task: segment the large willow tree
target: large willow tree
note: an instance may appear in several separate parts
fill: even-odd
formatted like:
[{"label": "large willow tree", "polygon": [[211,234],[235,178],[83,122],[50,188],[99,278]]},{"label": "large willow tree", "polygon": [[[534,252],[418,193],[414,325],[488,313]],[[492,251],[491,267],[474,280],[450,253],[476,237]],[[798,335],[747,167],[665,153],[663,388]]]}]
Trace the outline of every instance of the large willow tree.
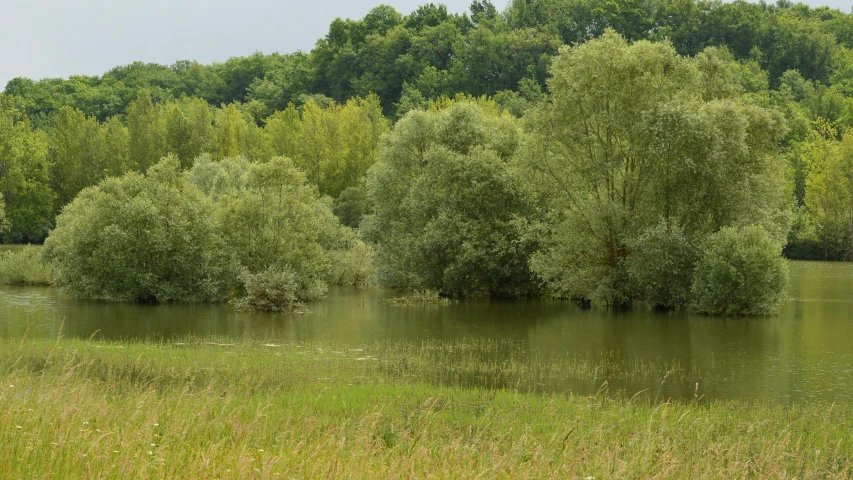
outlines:
[{"label": "large willow tree", "polygon": [[507,114],[501,114],[492,103],[484,105],[468,101],[458,101],[439,106],[427,112],[413,111],[398,122],[392,133],[384,137],[379,161],[371,168],[366,181],[373,211],[362,223],[362,232],[376,248],[376,261],[380,283],[392,286],[435,290],[447,295],[524,296],[535,292],[538,288],[528,267],[529,254],[535,249],[535,243],[524,238],[522,218],[532,217],[536,211],[512,173],[510,160],[521,142],[522,133],[517,121]]},{"label": "large willow tree", "polygon": [[[785,132],[784,119],[775,111],[756,106],[743,97],[727,63],[712,48],[692,59],[678,56],[670,44],[642,41],[631,44],[611,31],[600,38],[575,47],[564,47],[551,67],[551,99],[530,116],[528,124],[533,134],[523,157],[530,184],[547,200],[551,210],[541,232],[546,246],[534,257],[533,267],[558,294],[622,305],[638,298],[662,282],[683,283],[690,280],[696,252],[705,237],[723,227],[760,224],[773,239],[783,242],[788,227],[783,184],[783,164],[777,156],[777,144]],[[652,303],[674,306],[684,302],[684,288],[673,298],[655,299]],[[661,249],[661,256],[648,250],[671,241],[682,247]]]}]

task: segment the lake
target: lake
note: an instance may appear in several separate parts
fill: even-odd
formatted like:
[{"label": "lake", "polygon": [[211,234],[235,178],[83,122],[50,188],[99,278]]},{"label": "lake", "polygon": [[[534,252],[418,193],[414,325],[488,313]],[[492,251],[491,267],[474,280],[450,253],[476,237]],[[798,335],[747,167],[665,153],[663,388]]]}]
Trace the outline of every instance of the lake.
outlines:
[{"label": "lake", "polygon": [[[791,262],[791,282],[786,305],[777,317],[727,318],[640,309],[613,312],[604,308],[582,309],[570,302],[546,299],[513,301],[467,300],[446,305],[398,306],[387,301],[401,292],[378,288],[331,288],[325,300],[309,305],[310,314],[251,314],[234,312],[228,304],[125,305],[71,299],[53,288],[0,286],[0,338],[36,337],[55,338],[59,336],[119,340],[150,339],[174,342],[192,336],[275,342],[323,341],[356,347],[377,342],[496,342],[498,362],[502,347],[546,363],[580,358],[596,361],[604,356],[620,365],[671,365],[681,374],[640,381],[610,379],[609,387],[630,393],[648,389],[672,398],[741,398],[795,402],[811,400],[846,401],[853,383],[853,263]],[[601,387],[601,381],[579,382],[566,381],[548,384],[546,390],[593,393]]]}]

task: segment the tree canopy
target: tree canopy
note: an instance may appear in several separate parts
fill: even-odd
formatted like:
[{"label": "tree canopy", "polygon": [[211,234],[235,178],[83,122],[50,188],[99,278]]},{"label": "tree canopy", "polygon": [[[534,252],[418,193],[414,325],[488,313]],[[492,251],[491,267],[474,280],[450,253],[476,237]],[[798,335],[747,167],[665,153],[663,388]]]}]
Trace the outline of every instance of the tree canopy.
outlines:
[{"label": "tree canopy", "polygon": [[528,259],[536,245],[524,235],[523,223],[536,209],[512,174],[510,162],[523,138],[519,123],[508,115],[499,113],[493,104],[484,105],[464,100],[425,112],[412,112],[402,119],[383,143],[379,162],[371,169],[367,180],[368,194],[374,209],[361,224],[365,237],[376,245],[378,275],[383,284],[412,288],[436,290],[448,295],[524,296],[537,292],[537,284],[528,266]]},{"label": "tree canopy", "polygon": [[534,256],[534,268],[559,294],[619,304],[630,303],[636,296],[625,268],[639,238],[663,224],[690,237],[701,238],[726,226],[760,224],[781,244],[788,230],[783,166],[776,147],[786,131],[783,117],[774,110],[758,107],[743,96],[711,49],[692,59],[680,57],[670,44],[641,41],[631,44],[611,30],[598,39],[573,47],[564,47],[552,66],[551,98],[530,116],[531,137],[522,161],[530,175],[531,185],[551,207],[542,228],[546,246]]}]

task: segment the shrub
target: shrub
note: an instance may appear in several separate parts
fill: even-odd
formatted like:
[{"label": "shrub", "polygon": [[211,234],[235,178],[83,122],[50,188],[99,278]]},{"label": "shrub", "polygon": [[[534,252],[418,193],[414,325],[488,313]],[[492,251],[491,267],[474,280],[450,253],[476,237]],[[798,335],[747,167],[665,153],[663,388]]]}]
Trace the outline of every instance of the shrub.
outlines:
[{"label": "shrub", "polygon": [[388,301],[393,304],[399,306],[437,305],[449,305],[452,301],[446,297],[442,297],[437,291],[427,289],[415,291],[406,296],[393,298],[389,299]]},{"label": "shrub", "polygon": [[344,190],[341,193],[335,200],[332,207],[333,211],[343,225],[354,228],[358,228],[362,217],[367,211],[367,195],[365,189],[361,187],[349,187]]},{"label": "shrub", "polygon": [[13,285],[28,285],[30,286],[39,285],[45,286],[53,284],[53,273],[50,266],[42,262],[40,248],[30,245],[28,245],[22,248],[8,251],[0,254],[0,284]]},{"label": "shrub", "polygon": [[323,291],[304,291],[294,271],[287,267],[278,268],[271,266],[262,272],[254,273],[244,270],[240,277],[243,287],[243,291],[241,295],[232,299],[231,304],[239,311],[281,312],[291,312],[303,310],[304,306],[301,299],[315,298],[321,296]]},{"label": "shrub", "polygon": [[334,285],[347,285],[364,286],[374,282],[375,268],[373,263],[374,251],[372,247],[359,239],[353,238],[347,247],[327,252],[330,262],[328,278],[328,283]]},{"label": "shrub", "polygon": [[296,168],[290,159],[279,157],[260,163],[250,163],[240,158],[226,159],[216,162],[201,156],[187,175],[189,181],[210,195],[214,202],[226,247],[241,268],[243,289],[238,293],[247,297],[231,301],[241,310],[281,311],[292,310],[296,304],[318,298],[326,291],[327,283],[362,284],[372,277],[372,249],[358,240],[354,231],[342,225],[332,211],[330,197],[320,197],[316,187],[307,183],[305,175]]},{"label": "shrub", "polygon": [[147,174],[131,173],[119,178],[110,178],[93,187],[85,189],[65,208],[57,219],[57,226],[45,243],[45,255],[54,269],[56,280],[67,292],[79,297],[123,301],[222,300],[236,281],[234,265],[221,239],[212,201],[178,172],[179,164],[175,158],[167,158],[151,168]]},{"label": "shrub", "polygon": [[783,300],[788,277],[786,260],[781,257],[781,248],[762,227],[755,226],[739,228],[727,227],[714,234],[706,242],[695,270],[692,292],[695,308],[702,313],[730,315],[764,315],[776,313]]},{"label": "shrub", "polygon": [[[324,240],[328,237],[334,237],[340,226],[329,205],[320,198],[315,186],[307,184],[304,174],[297,170],[289,159],[277,157],[267,162],[248,165],[243,184],[218,201],[217,210],[225,243],[242,268],[253,274],[271,271],[291,271],[299,284],[298,295],[308,292],[324,292],[326,287],[325,281],[329,266]],[[299,297],[300,302],[313,299],[313,295]]]},{"label": "shrub", "polygon": [[632,290],[636,293],[636,298],[652,306],[670,308],[689,305],[691,296],[691,285],[698,252],[689,237],[677,226],[661,223],[644,232],[631,246],[631,251],[625,261],[625,269],[628,275]]}]

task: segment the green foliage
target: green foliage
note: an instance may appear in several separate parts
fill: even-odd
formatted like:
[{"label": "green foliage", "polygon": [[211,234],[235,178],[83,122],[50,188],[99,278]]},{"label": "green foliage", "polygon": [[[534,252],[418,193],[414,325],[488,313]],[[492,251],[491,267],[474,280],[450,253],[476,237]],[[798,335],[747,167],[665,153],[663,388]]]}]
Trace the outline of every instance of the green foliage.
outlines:
[{"label": "green foliage", "polygon": [[145,172],[149,167],[157,162],[165,153],[164,117],[161,106],[153,103],[149,90],[143,89],[138,92],[137,98],[129,105],[127,113],[127,122],[129,134],[129,144],[130,160],[135,170]]},{"label": "green foliage", "polygon": [[695,59],[680,58],[669,44],[642,42],[630,44],[612,31],[597,39],[575,47],[565,47],[552,65],[551,99],[530,116],[529,124],[533,134],[521,161],[532,187],[550,208],[542,232],[545,247],[534,255],[532,266],[557,295],[586,298],[610,304],[628,304],[636,298],[623,264],[644,233],[662,221],[679,226],[687,236],[700,239],[724,226],[759,223],[783,240],[788,230],[784,175],[776,147],[785,131],[784,121],[777,112],[756,106],[741,96],[730,71],[708,54]]},{"label": "green foliage", "polygon": [[266,270],[256,273],[245,271],[239,276],[243,287],[243,294],[230,301],[238,311],[282,312],[291,312],[303,309],[304,305],[300,300],[310,296],[310,292],[304,292],[297,278],[297,274],[286,266],[279,268],[270,265]]},{"label": "green foliage", "polygon": [[[365,236],[375,243],[380,279],[386,284],[435,289],[449,295],[525,295],[543,279],[555,294],[621,304],[637,299],[668,306],[685,304],[684,289],[653,261],[658,242],[679,242],[656,225],[675,225],[686,243],[700,242],[723,227],[759,224],[778,240],[786,238],[792,202],[796,227],[786,253],[829,259],[849,259],[853,250],[853,188],[847,132],[853,124],[853,15],[783,2],[773,5],[672,0],[513,0],[501,15],[489,1],[473,2],[470,16],[450,14],[445,7],[428,4],[405,16],[388,6],[375,7],[361,20],[335,20],[311,53],[252,55],[209,65],[183,61],[167,66],[136,62],[96,76],[9,81],[0,102],[0,205],[6,205],[0,231],[5,242],[41,241],[54,224],[54,215],[86,188],[108,177],[146,171],[165,155],[174,155],[194,183],[214,201],[217,219],[230,221],[223,211],[244,214],[269,227],[266,236],[292,221],[300,243],[290,268],[307,284],[363,282],[367,253],[329,214],[329,201],[309,197],[329,196],[333,213],[354,229],[370,209]],[[257,187],[250,162],[266,165],[275,156],[288,157],[317,192],[288,200],[315,207],[315,239],[297,209],[258,216],[255,209],[272,203],[274,187]],[[502,111],[523,119],[531,134],[525,143]],[[245,268],[258,275],[270,265],[285,265],[271,260]],[[390,130],[386,116],[401,120],[384,144],[380,139]],[[686,276],[692,266],[686,259],[672,260]],[[374,166],[369,195],[364,199],[365,175]],[[787,178],[779,154],[780,143],[789,161]],[[309,258],[320,258],[316,269],[305,269]],[[457,103],[477,104],[467,114]],[[241,235],[225,232],[232,243]]]},{"label": "green foliage", "polygon": [[4,234],[9,228],[9,224],[5,212],[5,202],[1,195],[0,197],[0,235]]},{"label": "green foliage", "polygon": [[321,296],[326,287],[324,280],[329,265],[321,242],[325,223],[338,223],[327,204],[320,201],[315,187],[306,184],[305,176],[295,168],[289,159],[277,157],[268,162],[248,165],[244,178],[244,184],[232,193],[220,198],[217,213],[221,223],[223,236],[228,249],[234,254],[240,266],[253,274],[262,272],[271,267],[279,271],[286,266],[292,271],[299,283],[300,300],[308,300]]},{"label": "green foliage", "polygon": [[368,207],[367,191],[362,187],[348,187],[340,193],[340,195],[335,199],[332,207],[335,214],[340,220],[343,225],[353,228],[357,228],[361,222],[361,218],[367,213]]},{"label": "green foliage", "polygon": [[527,265],[529,255],[535,248],[535,242],[523,238],[520,219],[534,215],[535,210],[513,175],[508,162],[517,149],[522,137],[519,126],[510,116],[498,114],[472,102],[460,101],[425,112],[414,111],[401,120],[383,143],[380,160],[371,170],[366,182],[373,212],[362,221],[361,228],[366,238],[375,245],[379,280],[382,284],[418,289],[432,289],[453,296],[475,295],[522,296],[537,292],[537,286]]},{"label": "green foliage", "polygon": [[296,166],[305,173],[309,181],[318,186],[321,194],[337,197],[346,189],[357,186],[378,156],[379,139],[388,129],[386,120],[382,113],[378,98],[373,94],[364,99],[355,98],[342,105],[333,103],[324,108],[311,99],[302,106],[300,115],[292,105],[286,111],[278,113],[271,118],[265,129],[275,154],[292,158]]},{"label": "green foliage", "polygon": [[45,237],[53,221],[54,194],[50,189],[48,179],[47,142],[44,133],[32,129],[28,120],[14,105],[14,99],[0,94],[0,195],[5,205],[5,218],[8,223],[2,238],[7,242],[40,241]]},{"label": "green foliage", "polygon": [[385,114],[396,118],[407,112],[419,95],[428,100],[462,91],[475,95],[521,90],[520,82],[528,78],[544,86],[549,63],[561,44],[577,45],[601,36],[609,28],[631,41],[668,39],[679,54],[693,57],[709,46],[726,47],[734,60],[743,66],[744,80],[759,89],[762,82],[777,89],[785,72],[796,70],[807,80],[850,92],[850,50],[853,46],[850,12],[785,3],[771,6],[746,2],[721,2],[690,0],[512,0],[501,15],[490,1],[473,1],[469,14],[450,14],[443,5],[424,4],[407,16],[387,6],[377,6],[361,19],[332,21],[326,34],[310,53],[256,54],[207,65],[181,60],[170,66],[137,62],[112,69],[101,76],[77,76],[37,81],[17,77],[8,83],[4,92],[21,98],[21,107],[37,127],[46,129],[61,106],[69,106],[101,121],[114,116],[127,117],[139,89],[146,89],[156,105],[184,98],[196,97],[213,106],[236,103],[245,104],[256,121],[314,95],[322,95],[337,102],[375,92]]},{"label": "green foliage", "polygon": [[51,187],[57,196],[57,203],[60,207],[70,202],[85,187],[96,184],[104,175],[107,170],[106,157],[102,149],[101,129],[97,120],[91,117],[87,118],[83,112],[62,106],[54,120],[54,128],[49,140],[48,158]]},{"label": "green foliage", "polygon": [[405,296],[392,298],[388,300],[392,304],[400,306],[431,305],[448,305],[451,303],[450,299],[441,296],[437,291],[431,290],[418,290]]},{"label": "green foliage", "polygon": [[797,154],[802,164],[804,180],[802,201],[805,213],[804,224],[798,233],[799,240],[816,244],[821,252],[820,258],[827,260],[849,259],[853,254],[853,131],[848,130],[839,142],[836,138],[836,131],[825,122],[819,121],[810,132],[806,141],[799,145]]},{"label": "green foliage", "polygon": [[193,160],[204,152],[211,151],[214,132],[213,124],[213,115],[207,103],[200,99],[195,99],[180,103],[176,103],[168,105],[165,112],[165,151],[177,156],[181,163],[182,168],[190,168]]},{"label": "green foliage", "polygon": [[375,253],[373,247],[359,239],[352,230],[344,228],[338,233],[339,237],[337,244],[334,248],[328,250],[329,268],[327,276],[327,282],[332,285],[346,285],[363,286],[375,283],[376,270],[374,264]]},{"label": "green foliage", "polygon": [[698,249],[679,226],[660,223],[642,233],[630,246],[630,252],[625,259],[624,268],[628,276],[631,287],[637,299],[655,307],[673,308],[687,306],[691,301],[691,287],[694,267],[698,258]]},{"label": "green foliage", "polygon": [[226,297],[234,282],[234,262],[220,235],[213,202],[193,185],[188,183],[178,172],[179,162],[173,156],[156,164],[147,174],[129,173],[119,178],[108,178],[96,186],[85,189],[65,208],[57,219],[57,225],[45,243],[45,255],[54,270],[57,282],[68,292],[79,297],[123,301],[219,300]]},{"label": "green foliage", "polygon": [[783,300],[788,278],[787,262],[780,256],[781,247],[765,230],[757,226],[748,226],[743,228],[727,227],[710,236],[702,248],[701,256],[696,267],[692,290],[695,308],[703,313],[730,315],[766,315],[776,313]]},{"label": "green foliage", "polygon": [[225,196],[238,194],[240,190],[244,188],[246,183],[246,177],[250,164],[249,160],[242,156],[226,158],[216,162],[210,154],[204,154],[195,159],[193,167],[186,172],[187,180],[198,188],[216,202],[220,202]]},{"label": "green foliage", "polygon": [[0,284],[11,285],[30,285],[47,286],[53,284],[53,272],[49,265],[43,262],[41,254],[41,248],[30,245],[20,248],[0,253]]},{"label": "green foliage", "polygon": [[[197,159],[192,169],[187,172],[187,178],[216,203],[216,210],[225,244],[242,269],[243,287],[235,304],[242,308],[269,309],[262,304],[277,297],[270,292],[281,290],[282,299],[292,294],[295,302],[305,302],[321,297],[329,284],[364,284],[372,277],[372,248],[357,240],[351,229],[342,226],[332,212],[329,202],[319,197],[316,187],[307,184],[305,176],[288,158],[276,157],[266,162],[253,164],[241,157],[213,161],[208,155]],[[285,302],[281,308],[290,310],[295,304]]]}]

